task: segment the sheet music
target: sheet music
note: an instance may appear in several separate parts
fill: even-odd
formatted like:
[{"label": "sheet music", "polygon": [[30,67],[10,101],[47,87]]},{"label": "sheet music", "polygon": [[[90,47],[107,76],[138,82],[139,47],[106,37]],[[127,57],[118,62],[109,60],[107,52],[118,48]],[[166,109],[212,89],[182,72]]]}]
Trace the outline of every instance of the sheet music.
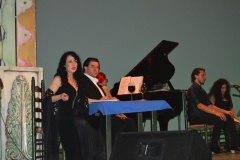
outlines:
[{"label": "sheet music", "polygon": [[134,82],[135,84],[135,92],[134,90],[133,94],[141,93],[139,91],[139,84],[143,82],[143,76],[134,77],[128,76],[126,77],[122,77],[120,83],[118,91],[118,95],[128,94],[132,94],[128,91],[128,85],[130,82]]}]

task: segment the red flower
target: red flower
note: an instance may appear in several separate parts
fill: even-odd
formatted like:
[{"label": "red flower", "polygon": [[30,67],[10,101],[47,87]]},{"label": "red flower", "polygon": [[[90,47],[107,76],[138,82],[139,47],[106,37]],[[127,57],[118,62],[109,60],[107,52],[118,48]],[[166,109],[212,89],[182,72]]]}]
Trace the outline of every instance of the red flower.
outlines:
[{"label": "red flower", "polygon": [[105,79],[103,75],[99,74],[98,73],[97,78],[100,84],[101,83],[105,80]]},{"label": "red flower", "polygon": [[3,89],[4,86],[3,85],[1,78],[0,79],[0,89]]}]

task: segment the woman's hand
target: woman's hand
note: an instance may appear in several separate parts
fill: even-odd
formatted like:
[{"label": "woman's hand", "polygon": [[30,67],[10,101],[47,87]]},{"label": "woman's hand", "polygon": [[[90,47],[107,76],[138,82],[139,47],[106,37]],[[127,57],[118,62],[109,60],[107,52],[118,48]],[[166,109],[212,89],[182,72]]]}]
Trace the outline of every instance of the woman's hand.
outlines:
[{"label": "woman's hand", "polygon": [[61,95],[60,93],[60,99],[62,99],[64,101],[68,101],[69,97],[66,93],[62,93]]},{"label": "woman's hand", "polygon": [[221,120],[226,121],[227,121],[226,117],[223,113],[217,112],[214,114],[219,117]]},{"label": "woman's hand", "polygon": [[120,100],[115,97],[112,97],[109,99],[118,101]]},{"label": "woman's hand", "polygon": [[109,100],[110,99],[109,96],[105,96],[100,99],[101,100]]},{"label": "woman's hand", "polygon": [[126,115],[122,114],[116,114],[115,116],[121,119],[126,119],[128,117]]},{"label": "woman's hand", "polygon": [[233,119],[234,117],[234,113],[233,115],[232,111],[229,111],[223,110],[224,114],[230,115]]}]

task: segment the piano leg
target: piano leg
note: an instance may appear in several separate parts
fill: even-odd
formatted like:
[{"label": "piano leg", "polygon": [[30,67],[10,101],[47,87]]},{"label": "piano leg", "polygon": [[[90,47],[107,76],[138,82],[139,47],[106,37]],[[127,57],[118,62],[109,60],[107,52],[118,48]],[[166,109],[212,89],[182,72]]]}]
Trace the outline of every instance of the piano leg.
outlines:
[{"label": "piano leg", "polygon": [[157,120],[158,120],[160,128],[160,131],[167,131],[168,129],[168,123],[170,119],[168,119],[170,118],[165,116],[161,115],[163,116],[158,116]]}]

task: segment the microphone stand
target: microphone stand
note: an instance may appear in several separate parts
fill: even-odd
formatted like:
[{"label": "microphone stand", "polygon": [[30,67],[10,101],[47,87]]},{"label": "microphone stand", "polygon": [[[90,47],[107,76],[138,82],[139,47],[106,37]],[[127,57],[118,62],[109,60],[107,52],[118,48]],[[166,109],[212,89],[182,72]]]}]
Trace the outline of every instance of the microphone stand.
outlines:
[{"label": "microphone stand", "polygon": [[[240,93],[240,85],[234,84],[230,86],[233,87]],[[235,94],[231,94],[233,95],[231,96],[240,97],[240,95]]]},{"label": "microphone stand", "polygon": [[231,94],[233,95],[231,96],[240,97],[240,95],[235,94]]}]

